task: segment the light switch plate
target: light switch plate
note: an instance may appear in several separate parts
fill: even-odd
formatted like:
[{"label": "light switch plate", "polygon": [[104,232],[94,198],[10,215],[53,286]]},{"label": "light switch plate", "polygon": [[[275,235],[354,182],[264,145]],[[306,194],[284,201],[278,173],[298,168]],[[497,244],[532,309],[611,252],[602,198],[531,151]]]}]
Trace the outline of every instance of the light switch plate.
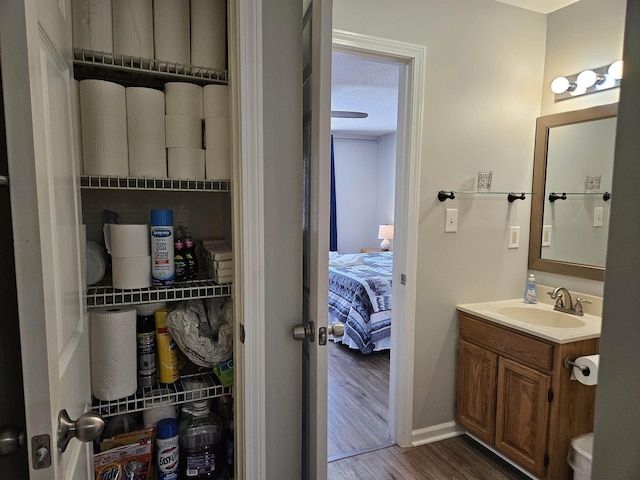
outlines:
[{"label": "light switch plate", "polygon": [[458,224],[458,209],[446,209],[445,220],[445,232],[451,233],[457,232]]},{"label": "light switch plate", "polygon": [[603,225],[603,207],[594,207],[593,227],[602,227]]},{"label": "light switch plate", "polygon": [[520,234],[520,227],[518,226],[511,226],[513,227],[509,227],[509,237],[508,248],[511,249],[515,249],[519,248]]},{"label": "light switch plate", "polygon": [[551,240],[552,226],[550,225],[544,225],[542,229],[542,238],[541,245],[542,247],[551,246]]}]

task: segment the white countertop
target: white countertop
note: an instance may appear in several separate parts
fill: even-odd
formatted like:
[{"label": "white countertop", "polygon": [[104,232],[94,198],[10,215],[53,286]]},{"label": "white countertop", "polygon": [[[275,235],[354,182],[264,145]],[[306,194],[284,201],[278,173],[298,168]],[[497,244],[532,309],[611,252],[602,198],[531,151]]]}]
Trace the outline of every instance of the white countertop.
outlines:
[{"label": "white countertop", "polygon": [[574,319],[581,321],[585,325],[565,328],[547,326],[524,322],[499,313],[500,309],[507,307],[515,307],[528,309],[553,311],[553,305],[545,303],[525,304],[522,299],[509,300],[468,304],[461,304],[457,306],[458,310],[474,315],[495,323],[502,325],[557,343],[561,344],[601,337],[601,317],[584,313],[584,317],[565,314]]}]

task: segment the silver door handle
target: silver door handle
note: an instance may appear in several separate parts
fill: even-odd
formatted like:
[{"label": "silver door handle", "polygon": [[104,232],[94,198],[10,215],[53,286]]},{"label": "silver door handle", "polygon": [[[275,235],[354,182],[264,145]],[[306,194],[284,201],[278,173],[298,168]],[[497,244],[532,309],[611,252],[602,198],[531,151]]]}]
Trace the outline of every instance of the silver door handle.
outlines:
[{"label": "silver door handle", "polygon": [[344,323],[340,322],[335,322],[329,326],[328,329],[328,334],[330,334],[334,336],[335,337],[341,337],[343,336],[345,331],[345,327]]},{"label": "silver door handle", "polygon": [[98,438],[104,429],[105,423],[102,417],[97,412],[85,412],[75,421],[71,420],[66,410],[64,409],[59,412],[58,418],[57,445],[58,452],[63,453],[66,449],[69,442],[74,437],[83,442],[90,442]]},{"label": "silver door handle", "polygon": [[8,455],[16,452],[19,448],[25,444],[25,433],[14,425],[4,425],[0,427],[0,455]]},{"label": "silver door handle", "polygon": [[296,325],[292,328],[291,333],[293,339],[301,341],[307,338],[313,343],[315,339],[315,326],[313,321],[310,321],[307,326],[301,325],[303,324]]}]

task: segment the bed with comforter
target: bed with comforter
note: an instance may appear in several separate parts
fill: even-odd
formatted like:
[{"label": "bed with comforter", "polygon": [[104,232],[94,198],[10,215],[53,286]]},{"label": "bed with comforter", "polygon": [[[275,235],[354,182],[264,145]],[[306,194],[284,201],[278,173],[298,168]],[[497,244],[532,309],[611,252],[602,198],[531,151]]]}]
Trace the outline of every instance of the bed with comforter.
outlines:
[{"label": "bed with comforter", "polygon": [[343,337],[334,339],[334,341],[346,344],[351,348],[358,349],[365,354],[390,348],[391,322],[391,302],[393,256],[392,252],[382,252],[355,254],[340,254],[331,251],[329,261],[329,324],[337,321],[345,324],[345,332]]}]

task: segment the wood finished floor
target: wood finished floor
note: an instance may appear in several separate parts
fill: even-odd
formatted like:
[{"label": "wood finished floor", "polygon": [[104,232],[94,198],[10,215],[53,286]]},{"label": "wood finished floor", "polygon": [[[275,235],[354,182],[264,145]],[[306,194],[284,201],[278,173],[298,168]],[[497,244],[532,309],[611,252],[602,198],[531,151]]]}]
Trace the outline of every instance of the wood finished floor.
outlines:
[{"label": "wood finished floor", "polygon": [[389,351],[364,355],[343,345],[329,342],[328,449],[328,480],[519,480],[525,480],[529,478],[480,446],[469,437],[461,436],[417,447],[403,449],[396,445],[350,456],[342,455],[390,444],[387,432],[389,373]]},{"label": "wood finished floor", "polygon": [[420,446],[405,449],[394,446],[328,463],[328,480],[529,480],[529,478],[483,448],[467,436],[459,436],[453,438]]},{"label": "wood finished floor", "polygon": [[389,378],[389,351],[373,352],[368,355],[363,355],[359,351],[350,349],[346,345],[329,342],[328,375],[328,455],[330,460],[336,456],[365,449],[389,444],[390,440],[387,433]]}]

